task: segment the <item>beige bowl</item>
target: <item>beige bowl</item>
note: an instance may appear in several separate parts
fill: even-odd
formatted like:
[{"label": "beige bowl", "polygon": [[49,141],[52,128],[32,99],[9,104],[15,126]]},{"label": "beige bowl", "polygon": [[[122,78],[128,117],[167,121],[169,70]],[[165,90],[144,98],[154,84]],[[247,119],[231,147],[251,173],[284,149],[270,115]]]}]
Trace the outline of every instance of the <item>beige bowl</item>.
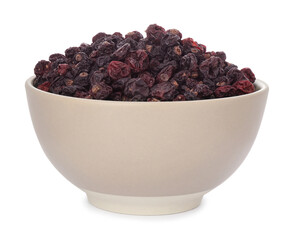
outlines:
[{"label": "beige bowl", "polygon": [[34,76],[26,81],[27,97],[32,120],[37,136],[44,151],[48,158],[61,174],[87,194],[89,202],[99,208],[115,212],[144,215],[154,215],[176,213],[195,208],[200,204],[203,195],[225,181],[242,163],[249,151],[256,137],[262,118],[268,94],[268,86],[258,79],[255,84],[257,91],[251,94],[227,98],[196,101],[170,102],[125,102],[83,99],[63,96],[45,92],[37,89],[32,84]]}]

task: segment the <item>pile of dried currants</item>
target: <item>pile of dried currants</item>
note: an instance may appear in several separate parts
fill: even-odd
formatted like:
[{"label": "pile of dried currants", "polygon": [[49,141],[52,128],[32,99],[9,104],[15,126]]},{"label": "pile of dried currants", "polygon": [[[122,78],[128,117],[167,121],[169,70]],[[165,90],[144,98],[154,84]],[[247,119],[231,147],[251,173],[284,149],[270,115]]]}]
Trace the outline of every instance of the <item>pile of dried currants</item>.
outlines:
[{"label": "pile of dried currants", "polygon": [[111,35],[101,32],[93,36],[91,44],[82,43],[79,47],[71,47],[65,50],[65,54],[56,53],[51,55],[48,61],[42,60],[37,63],[34,70],[36,77],[33,82],[34,86],[41,90],[57,94],[81,98],[92,99],[123,101],[173,101],[196,100],[228,97],[251,93],[255,91],[254,82],[256,77],[249,67],[238,70],[236,65],[226,62],[226,54],[222,52],[207,52],[204,44],[199,44],[191,38],[182,39],[182,33],[175,29],[166,30],[160,26],[153,24],[146,29],[147,38],[137,31],[130,32],[123,37],[121,33],[117,32]]}]

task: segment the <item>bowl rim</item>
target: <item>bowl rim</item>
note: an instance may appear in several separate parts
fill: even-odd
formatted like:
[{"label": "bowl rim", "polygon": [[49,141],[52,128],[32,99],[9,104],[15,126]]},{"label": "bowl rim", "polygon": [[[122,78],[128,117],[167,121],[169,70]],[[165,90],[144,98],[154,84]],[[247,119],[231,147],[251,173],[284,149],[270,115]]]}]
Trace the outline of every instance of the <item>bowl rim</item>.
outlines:
[{"label": "bowl rim", "polygon": [[244,99],[263,94],[269,90],[269,88],[268,84],[263,81],[259,79],[256,79],[254,84],[257,89],[256,91],[248,94],[241,95],[229,97],[220,98],[208,99],[197,100],[181,101],[167,101],[151,102],[143,101],[139,102],[133,101],[121,101],[105,100],[89,99],[67,96],[61,95],[43,91],[33,86],[33,80],[34,80],[36,76],[31,76],[26,80],[25,84],[25,88],[35,92],[39,94],[47,95],[48,97],[52,97],[68,100],[92,103],[95,102],[99,103],[112,104],[123,104],[132,105],[141,104],[139,105],[146,104],[174,104],[172,105],[178,104],[197,103],[197,104],[201,103],[214,102],[218,101],[218,102],[222,101],[227,102],[225,101],[230,101],[238,99]]}]

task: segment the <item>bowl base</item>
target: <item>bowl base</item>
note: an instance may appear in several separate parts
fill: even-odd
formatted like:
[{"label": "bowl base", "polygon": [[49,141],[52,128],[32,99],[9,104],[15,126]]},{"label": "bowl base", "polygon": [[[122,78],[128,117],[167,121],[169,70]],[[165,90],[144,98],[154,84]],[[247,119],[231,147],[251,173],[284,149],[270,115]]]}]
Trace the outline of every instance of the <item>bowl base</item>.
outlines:
[{"label": "bowl base", "polygon": [[89,203],[98,208],[109,211],[119,213],[135,215],[161,215],[178,213],[194,209],[200,205],[202,199],[204,194],[208,192],[208,191],[192,194],[171,196],[153,197],[144,197],[124,196],[105,194],[94,192],[88,190],[82,189],[87,195]]}]

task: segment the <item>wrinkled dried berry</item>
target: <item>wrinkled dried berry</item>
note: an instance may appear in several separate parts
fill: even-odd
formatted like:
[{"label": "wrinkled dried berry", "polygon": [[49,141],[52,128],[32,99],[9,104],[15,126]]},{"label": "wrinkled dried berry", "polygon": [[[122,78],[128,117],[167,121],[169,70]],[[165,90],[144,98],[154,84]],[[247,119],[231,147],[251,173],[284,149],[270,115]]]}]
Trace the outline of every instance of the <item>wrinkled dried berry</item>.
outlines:
[{"label": "wrinkled dried berry", "polygon": [[175,96],[176,93],[175,86],[169,82],[164,82],[157,84],[152,87],[151,90],[151,96],[155,98],[163,101],[172,100]]},{"label": "wrinkled dried berry", "polygon": [[42,60],[37,63],[34,69],[36,77],[33,81],[33,85],[41,90],[61,95],[88,99],[123,101],[147,101],[151,102],[162,101],[185,101],[229,97],[251,93],[255,91],[254,82],[256,77],[249,67],[239,70],[237,66],[226,61],[226,54],[221,51],[207,51],[205,45],[198,43],[192,38],[182,38],[181,32],[176,29],[170,29],[166,31],[163,27],[153,24],[148,26],[145,39],[139,31],[128,32],[124,37],[119,31],[109,35],[101,31],[94,36],[91,44],[83,43],[78,47],[71,47],[66,49],[64,54],[60,53],[51,54],[48,61]]},{"label": "wrinkled dried berry", "polygon": [[89,75],[87,72],[83,72],[79,74],[74,80],[74,84],[80,86],[85,87],[89,85],[90,84]]},{"label": "wrinkled dried berry", "polygon": [[134,98],[133,100],[139,101],[143,100],[147,98],[149,94],[149,88],[147,84],[140,78],[132,78],[134,79],[130,79],[126,84],[124,89],[124,93],[127,97]]},{"label": "wrinkled dried berry", "polygon": [[128,54],[131,48],[130,44],[129,43],[125,43],[124,45],[119,48],[111,55],[113,59],[118,60],[123,60]]},{"label": "wrinkled dried berry", "polygon": [[236,88],[237,92],[235,92],[239,95],[246,94],[254,92],[255,89],[253,84],[248,80],[242,80],[235,82],[232,86]]},{"label": "wrinkled dried berry", "polygon": [[147,52],[143,50],[137,50],[136,52],[132,53],[127,57],[125,61],[130,67],[133,72],[138,73],[144,71],[148,68],[149,64],[149,58]]},{"label": "wrinkled dried berry", "polygon": [[38,86],[37,88],[41,90],[46,91],[48,92],[51,84],[49,81],[47,81],[43,83]]},{"label": "wrinkled dried berry", "polygon": [[173,74],[174,68],[175,70],[174,66],[170,65],[168,65],[159,72],[156,78],[156,81],[159,83],[168,81],[172,76]]},{"label": "wrinkled dried berry", "polygon": [[203,75],[207,78],[213,79],[217,77],[219,75],[220,71],[224,64],[222,59],[218,57],[212,56],[211,57],[204,61],[200,64],[199,69]]},{"label": "wrinkled dried berry", "polygon": [[214,93],[215,97],[219,98],[235,96],[236,94],[236,88],[230,85],[224,85],[226,86],[217,87],[219,88],[215,89]]},{"label": "wrinkled dried berry", "polygon": [[155,83],[155,78],[148,72],[143,72],[139,74],[139,78],[140,78],[145,81],[145,82],[148,86],[149,87],[151,88]]},{"label": "wrinkled dried berry", "polygon": [[36,76],[43,76],[44,74],[49,72],[51,68],[51,63],[48,61],[43,60],[39,61],[36,65],[34,69],[34,72]]},{"label": "wrinkled dried berry", "polygon": [[130,75],[130,67],[126,64],[122,62],[118,61],[112,61],[108,66],[107,70],[110,77],[115,80],[126,77]]},{"label": "wrinkled dried berry", "polygon": [[129,33],[125,35],[125,38],[131,38],[136,41],[138,42],[139,40],[143,38],[143,36],[140,32],[136,31],[131,31],[133,32],[129,32]]},{"label": "wrinkled dried berry", "polygon": [[96,83],[98,84],[92,86],[90,91],[90,95],[95,99],[102,100],[109,98],[108,97],[112,92],[112,87],[108,85],[103,82],[99,83]]},{"label": "wrinkled dried berry", "polygon": [[147,37],[147,38],[149,41],[157,44],[160,43],[165,34],[165,29],[163,27],[159,26],[156,24],[152,24],[151,26],[150,24],[146,31]]},{"label": "wrinkled dried berry", "polygon": [[234,68],[232,68],[228,71],[226,75],[229,80],[229,83],[232,84],[236,82],[237,81],[241,80],[245,78],[244,74],[239,70],[238,69],[233,67]]},{"label": "wrinkled dried berry", "polygon": [[255,76],[255,75],[250,68],[245,68],[241,69],[241,71],[244,75],[250,82],[254,83],[256,79]]}]

